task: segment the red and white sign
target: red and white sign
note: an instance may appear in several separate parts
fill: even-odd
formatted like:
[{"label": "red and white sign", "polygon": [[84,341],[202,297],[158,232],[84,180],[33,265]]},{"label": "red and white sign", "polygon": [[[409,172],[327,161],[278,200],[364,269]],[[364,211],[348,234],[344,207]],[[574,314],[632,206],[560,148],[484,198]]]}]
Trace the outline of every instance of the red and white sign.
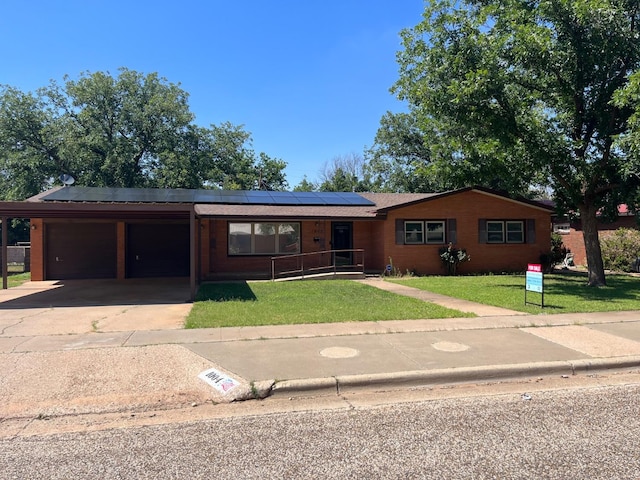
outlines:
[{"label": "red and white sign", "polygon": [[542,272],[542,265],[540,264],[528,264],[528,266],[527,271],[532,272]]}]

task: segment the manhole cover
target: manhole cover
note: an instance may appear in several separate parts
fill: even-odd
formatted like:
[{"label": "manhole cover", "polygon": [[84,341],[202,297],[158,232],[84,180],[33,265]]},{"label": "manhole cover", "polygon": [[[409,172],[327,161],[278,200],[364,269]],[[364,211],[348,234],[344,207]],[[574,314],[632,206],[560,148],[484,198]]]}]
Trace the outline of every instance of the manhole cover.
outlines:
[{"label": "manhole cover", "polygon": [[467,350],[470,348],[468,345],[452,342],[448,342],[439,342],[432,344],[432,347],[437,350],[447,352],[462,352]]},{"label": "manhole cover", "polygon": [[320,355],[324,357],[336,359],[351,358],[359,355],[359,351],[355,349],[346,347],[330,347],[324,349],[320,351]]}]

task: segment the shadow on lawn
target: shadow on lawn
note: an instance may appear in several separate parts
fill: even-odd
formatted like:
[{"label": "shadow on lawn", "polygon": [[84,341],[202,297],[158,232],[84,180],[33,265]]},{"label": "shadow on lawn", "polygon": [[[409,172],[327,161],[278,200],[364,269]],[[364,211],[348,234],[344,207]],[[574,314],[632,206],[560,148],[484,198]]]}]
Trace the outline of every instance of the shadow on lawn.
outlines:
[{"label": "shadow on lawn", "polygon": [[569,295],[583,300],[594,301],[602,301],[613,302],[625,300],[634,300],[638,299],[638,278],[623,276],[615,276],[611,275],[607,277],[607,286],[603,287],[588,287],[586,278],[577,276],[573,277],[565,276],[561,278],[561,282],[545,284],[545,293],[562,296],[563,295]]},{"label": "shadow on lawn", "polygon": [[201,285],[196,296],[196,301],[212,301],[216,302],[235,301],[257,301],[257,298],[247,282],[221,282],[219,283],[207,283]]}]

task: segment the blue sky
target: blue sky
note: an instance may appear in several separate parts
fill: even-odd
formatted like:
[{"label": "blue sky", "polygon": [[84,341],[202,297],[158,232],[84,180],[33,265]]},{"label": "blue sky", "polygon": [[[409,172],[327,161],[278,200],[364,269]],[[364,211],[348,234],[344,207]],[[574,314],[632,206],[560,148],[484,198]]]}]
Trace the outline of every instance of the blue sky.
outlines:
[{"label": "blue sky", "polygon": [[397,79],[396,53],[400,48],[399,31],[419,23],[424,6],[423,0],[187,0],[177,1],[5,0],[0,8],[0,82],[28,91],[47,85],[51,79],[61,81],[66,73],[76,79],[81,72],[110,71],[115,77],[120,66],[144,73],[158,73],[190,94],[189,103],[198,125],[207,126],[228,121],[252,133],[254,149],[287,162],[287,178],[291,187],[297,185],[306,173],[309,180],[317,180],[325,162],[330,162],[334,157],[363,152],[366,146],[371,146],[382,115],[387,111],[402,111],[406,107],[391,95],[389,89]]}]

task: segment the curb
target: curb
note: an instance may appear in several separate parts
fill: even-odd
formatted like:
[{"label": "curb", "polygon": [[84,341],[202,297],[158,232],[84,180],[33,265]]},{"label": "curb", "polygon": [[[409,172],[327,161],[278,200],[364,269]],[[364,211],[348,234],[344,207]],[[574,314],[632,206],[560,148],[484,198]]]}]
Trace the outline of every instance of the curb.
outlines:
[{"label": "curb", "polygon": [[483,366],[440,369],[377,374],[353,375],[344,375],[331,377],[274,381],[270,396],[277,397],[281,396],[296,397],[319,395],[334,395],[365,390],[381,391],[423,386],[450,384],[480,382],[501,379],[511,379],[547,375],[575,375],[588,372],[632,368],[640,368],[640,356],[627,356],[625,357],[582,359],[578,360]]}]

